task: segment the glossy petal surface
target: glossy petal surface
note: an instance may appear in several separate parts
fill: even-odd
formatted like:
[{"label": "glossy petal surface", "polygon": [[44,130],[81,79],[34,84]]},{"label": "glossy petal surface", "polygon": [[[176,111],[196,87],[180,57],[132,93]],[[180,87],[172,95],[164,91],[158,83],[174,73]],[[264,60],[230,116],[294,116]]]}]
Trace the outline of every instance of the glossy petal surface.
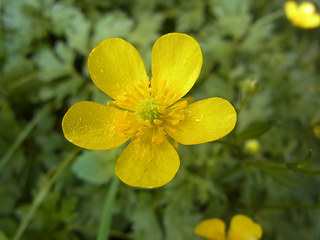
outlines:
[{"label": "glossy petal surface", "polygon": [[231,221],[228,233],[228,240],[257,240],[261,238],[262,236],[262,229],[260,225],[254,222],[248,217],[244,215],[238,215],[234,216]]},{"label": "glossy petal surface", "polygon": [[237,117],[236,112],[234,108],[228,101],[221,98],[216,97],[199,101],[191,104],[186,107],[185,112],[185,119],[181,121],[177,126],[172,124],[168,127],[164,127],[169,135],[178,142],[187,145],[198,144],[213,141],[218,139],[228,134],[234,127],[236,123]]},{"label": "glossy petal surface", "polygon": [[179,168],[180,164],[179,156],[174,148],[166,139],[161,144],[155,144],[151,142],[141,142],[134,139],[124,150],[117,162],[115,167],[116,173],[121,180],[125,183],[132,186],[147,188],[153,188],[162,186],[169,182],[175,175]]},{"label": "glossy petal surface", "polygon": [[92,150],[104,150],[116,148],[128,140],[129,138],[116,130],[113,121],[114,114],[118,111],[123,111],[116,108],[88,101],[83,101],[72,105],[65,115],[62,121],[62,126],[64,134],[67,140],[80,147]]},{"label": "glossy petal surface", "polygon": [[195,230],[195,234],[196,234],[202,237],[212,240],[225,240],[225,231],[226,227],[225,223],[222,220],[215,218],[211,219],[208,219],[203,221],[196,226]]},{"label": "glossy petal surface", "polygon": [[196,40],[186,34],[174,33],[170,33],[159,38],[155,43],[152,50],[152,87],[157,95],[163,95],[168,98],[168,105],[173,103],[185,95],[192,87],[199,76],[202,65],[202,53],[199,45]]},{"label": "glossy petal surface", "polygon": [[146,72],[144,64],[137,50],[128,42],[120,38],[110,38],[103,41],[95,48],[91,52],[88,59],[88,66],[91,77],[95,85],[104,92],[114,99],[118,99],[119,96],[137,81],[148,78]]}]

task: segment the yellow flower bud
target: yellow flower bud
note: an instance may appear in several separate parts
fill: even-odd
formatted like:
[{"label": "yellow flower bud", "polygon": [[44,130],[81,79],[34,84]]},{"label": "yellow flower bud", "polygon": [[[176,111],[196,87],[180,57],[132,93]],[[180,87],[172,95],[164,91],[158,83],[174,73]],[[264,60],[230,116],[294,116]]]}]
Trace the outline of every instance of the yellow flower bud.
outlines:
[{"label": "yellow flower bud", "polygon": [[314,135],[318,138],[320,138],[320,124],[316,125],[313,129]]},{"label": "yellow flower bud", "polygon": [[245,151],[251,154],[255,154],[255,153],[259,152],[260,148],[260,144],[258,140],[254,139],[250,139],[245,142],[245,146],[244,147]]}]

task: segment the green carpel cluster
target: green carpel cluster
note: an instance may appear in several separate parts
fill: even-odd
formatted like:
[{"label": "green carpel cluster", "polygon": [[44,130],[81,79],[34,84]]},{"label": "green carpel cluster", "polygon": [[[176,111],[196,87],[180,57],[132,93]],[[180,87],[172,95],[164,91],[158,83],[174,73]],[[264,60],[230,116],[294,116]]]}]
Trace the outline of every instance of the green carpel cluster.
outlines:
[{"label": "green carpel cluster", "polygon": [[151,122],[156,119],[159,118],[160,114],[158,110],[157,109],[159,105],[159,104],[152,99],[148,99],[141,103],[141,104],[137,112],[140,117],[144,120],[147,120]]}]

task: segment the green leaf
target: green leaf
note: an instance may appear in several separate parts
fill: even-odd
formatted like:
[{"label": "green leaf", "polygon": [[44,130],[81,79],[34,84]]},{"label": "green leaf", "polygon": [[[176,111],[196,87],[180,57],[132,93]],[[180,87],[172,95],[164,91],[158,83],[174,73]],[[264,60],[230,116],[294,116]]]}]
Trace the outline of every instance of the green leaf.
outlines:
[{"label": "green leaf", "polygon": [[242,0],[229,0],[227,1],[221,0],[217,1],[211,1],[211,10],[217,17],[219,27],[225,34],[230,35],[236,39],[240,39],[244,35],[248,29],[251,21],[251,16],[249,13],[249,2]]},{"label": "green leaf", "polygon": [[256,122],[252,124],[246,128],[239,134],[239,138],[244,139],[244,140],[249,139],[256,138],[262,135],[268,131],[271,127],[273,127],[276,122],[274,121],[262,121],[260,122]]},{"label": "green leaf", "polygon": [[67,41],[69,46],[73,49],[84,55],[86,55],[88,51],[89,45],[88,47],[89,40],[90,22],[88,22],[84,15],[79,11],[77,11],[75,15],[72,19],[68,20],[70,21],[68,28],[66,30]]},{"label": "green leaf", "polygon": [[94,24],[93,37],[92,37],[90,46],[92,48],[96,46],[102,41],[107,38],[116,37],[124,38],[124,37],[128,36],[129,32],[132,30],[133,24],[133,20],[126,16],[127,15],[120,11],[114,11],[101,18]]},{"label": "green leaf", "polygon": [[310,165],[308,164],[310,164],[312,160],[313,152],[314,151],[310,150],[306,157],[304,159],[298,166],[300,168],[304,168],[308,166]]},{"label": "green leaf", "polygon": [[252,23],[245,38],[241,44],[241,50],[253,53],[260,51],[264,48],[265,48],[265,43],[271,35],[272,36],[271,32],[273,28],[272,24],[268,23],[267,25],[263,20],[261,20],[256,21],[253,25]]},{"label": "green leaf", "polygon": [[307,184],[305,180],[296,175],[291,172],[287,172],[279,170],[273,169],[269,169],[264,167],[264,166],[260,168],[262,170],[276,181],[290,188],[296,189],[300,189],[304,190],[309,189]]},{"label": "green leaf", "polygon": [[40,68],[39,79],[45,82],[48,82],[64,76],[71,75],[73,71],[73,66],[74,54],[63,42],[58,42],[54,50],[49,48],[41,49],[35,57],[36,62],[39,68]]},{"label": "green leaf", "polygon": [[188,32],[190,31],[199,29],[204,22],[205,18],[205,5],[203,1],[200,1],[197,0],[193,1],[185,1],[180,7],[179,5],[179,10],[177,16],[177,31],[180,32]]},{"label": "green leaf", "polygon": [[287,167],[294,170],[295,169],[300,168],[298,169],[303,169],[307,167],[311,162],[312,161],[312,157],[313,153],[311,149],[310,151],[307,155],[303,160],[301,163],[297,162],[289,163],[286,164]]},{"label": "green leaf", "polygon": [[156,39],[160,36],[159,31],[164,20],[164,18],[163,14],[146,11],[144,12],[140,12],[137,16],[137,23],[135,27],[130,34],[129,39],[129,41],[136,45],[141,46],[141,48],[139,52],[148,51],[150,50],[150,46],[154,43]]},{"label": "green leaf", "polygon": [[116,150],[100,151],[86,151],[81,154],[76,160],[72,166],[72,170],[76,176],[83,180],[93,184],[102,184],[108,182],[114,175],[114,168],[115,160],[117,159],[117,155],[119,155],[119,151],[117,148]]},{"label": "green leaf", "polygon": [[163,239],[161,230],[158,219],[157,218],[156,212],[152,203],[151,195],[147,196],[149,195],[146,193],[142,193],[138,195],[138,201],[136,206],[135,207],[132,217],[134,233],[135,237],[134,239],[145,240],[149,240],[151,235],[153,240],[158,240]]},{"label": "green leaf", "polygon": [[8,239],[2,231],[0,229],[0,240],[8,240]]}]

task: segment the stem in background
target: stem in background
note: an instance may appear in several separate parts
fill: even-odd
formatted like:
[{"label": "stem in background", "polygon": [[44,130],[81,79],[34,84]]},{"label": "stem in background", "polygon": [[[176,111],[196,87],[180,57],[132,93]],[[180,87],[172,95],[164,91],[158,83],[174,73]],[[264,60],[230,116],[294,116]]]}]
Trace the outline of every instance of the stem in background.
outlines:
[{"label": "stem in background", "polygon": [[13,240],[19,240],[23,234],[33,216],[47,195],[50,189],[54,183],[60,175],[65,169],[75,158],[80,151],[81,149],[77,148],[71,152],[60,164],[58,168],[54,174],[50,177],[51,170],[47,174],[48,179],[49,179],[46,183],[40,190],[35,197],[30,208],[28,212],[24,217],[20,225],[13,238]]},{"label": "stem in background", "polygon": [[111,183],[108,193],[106,197],[102,214],[99,226],[97,240],[107,240],[109,237],[110,228],[111,224],[113,210],[113,206],[116,196],[118,190],[119,182],[118,178],[114,177],[113,181]]},{"label": "stem in background", "polygon": [[35,116],[27,125],[17,137],[15,140],[8,149],[0,161],[0,172],[1,172],[3,168],[7,163],[8,161],[13,155],[17,149],[22,143],[30,133],[36,125],[40,122],[43,117],[47,114],[54,108],[54,104],[52,103],[48,103],[50,104],[45,105]]},{"label": "stem in background", "polygon": [[320,210],[320,206],[318,205],[313,205],[295,204],[268,204],[270,205],[265,205],[261,207],[261,210],[269,210],[267,211],[274,210],[279,210],[283,211],[283,209],[291,210],[294,209],[301,209]]},{"label": "stem in background", "polygon": [[287,166],[287,164],[276,163],[268,162],[247,161],[246,161],[243,163],[260,168],[274,169],[286,171],[291,171],[296,172],[313,175],[320,175],[320,169],[314,169],[298,168],[300,167],[295,168],[291,168]]},{"label": "stem in background", "polygon": [[284,10],[282,9],[277,11],[276,11],[272,13],[261,18],[260,22],[264,25],[276,20],[277,19],[285,15]]}]

